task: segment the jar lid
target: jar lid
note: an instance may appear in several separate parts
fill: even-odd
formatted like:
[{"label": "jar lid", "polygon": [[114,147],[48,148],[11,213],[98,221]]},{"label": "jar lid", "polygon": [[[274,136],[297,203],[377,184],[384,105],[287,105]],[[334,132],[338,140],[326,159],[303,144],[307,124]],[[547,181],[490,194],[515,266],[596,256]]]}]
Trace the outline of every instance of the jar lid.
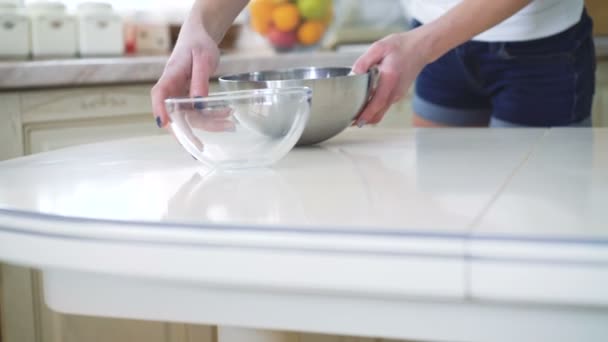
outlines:
[{"label": "jar lid", "polygon": [[7,10],[12,11],[16,10],[18,6],[17,5],[13,3],[5,2],[0,1],[0,11],[3,11]]},{"label": "jar lid", "polygon": [[36,1],[34,2],[28,3],[27,8],[29,11],[40,12],[65,12],[66,7],[63,3],[56,1]]},{"label": "jar lid", "polygon": [[8,8],[12,9],[13,8],[21,7],[23,5],[23,1],[21,0],[0,0],[0,9]]},{"label": "jar lid", "polygon": [[139,10],[135,10],[133,11],[122,12],[121,15],[126,21],[135,23],[139,24],[150,25],[157,25],[164,26],[168,24],[166,14],[159,11]]},{"label": "jar lid", "polygon": [[84,12],[105,13],[111,12],[113,11],[113,7],[110,3],[102,2],[83,2],[85,3],[80,3],[77,7],[77,11],[80,12]]}]

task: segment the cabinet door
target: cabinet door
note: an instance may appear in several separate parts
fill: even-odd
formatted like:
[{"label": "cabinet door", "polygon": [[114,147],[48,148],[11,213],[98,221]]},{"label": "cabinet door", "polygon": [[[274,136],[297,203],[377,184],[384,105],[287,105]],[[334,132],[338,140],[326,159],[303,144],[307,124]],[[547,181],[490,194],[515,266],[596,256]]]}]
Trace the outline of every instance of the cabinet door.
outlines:
[{"label": "cabinet door", "polygon": [[31,269],[4,264],[0,264],[0,306],[1,332],[0,339],[4,342],[37,342],[37,336],[35,308],[35,304],[32,273]]},{"label": "cabinet door", "polygon": [[26,125],[24,130],[25,138],[25,150],[26,154],[37,153],[66,147],[110,140],[130,138],[140,136],[144,136],[166,134],[165,130],[157,128],[151,116],[149,115],[139,116],[126,118],[105,119],[84,121],[74,121],[67,123],[60,124],[56,123],[40,125]]},{"label": "cabinet door", "polygon": [[40,272],[24,267],[1,264],[0,269],[0,316],[2,320],[0,341],[5,342],[181,342],[215,342],[215,330],[212,326],[195,325],[92,317],[59,314],[50,310],[43,301],[42,278]]},{"label": "cabinet door", "polygon": [[299,335],[299,342],[380,342],[380,339],[369,338],[359,337],[343,336],[322,334],[305,333]]},{"label": "cabinet door", "polygon": [[598,60],[598,66],[596,76],[597,77],[595,98],[594,99],[593,109],[594,127],[608,127],[608,60]]},{"label": "cabinet door", "polygon": [[94,120],[104,118],[118,118],[136,115],[147,115],[152,122],[151,109],[151,103],[149,94],[151,85],[134,85],[130,86],[115,86],[69,89],[25,91],[20,94],[22,124],[47,123],[67,124],[75,120]]},{"label": "cabinet door", "polygon": [[376,127],[391,128],[408,128],[412,127],[412,121],[413,111],[411,107],[411,93],[402,100],[392,105],[381,122]]},{"label": "cabinet door", "polygon": [[0,160],[3,160],[13,158],[20,156],[24,153],[23,149],[22,128],[20,113],[19,95],[16,93],[9,93],[5,94],[0,94]]},{"label": "cabinet door", "polygon": [[166,130],[158,129],[151,114],[151,103],[149,93],[151,85],[134,85],[130,86],[117,86],[71,89],[27,91],[20,93],[22,131],[23,129],[24,153],[29,154],[82,144],[147,135],[163,134]]}]

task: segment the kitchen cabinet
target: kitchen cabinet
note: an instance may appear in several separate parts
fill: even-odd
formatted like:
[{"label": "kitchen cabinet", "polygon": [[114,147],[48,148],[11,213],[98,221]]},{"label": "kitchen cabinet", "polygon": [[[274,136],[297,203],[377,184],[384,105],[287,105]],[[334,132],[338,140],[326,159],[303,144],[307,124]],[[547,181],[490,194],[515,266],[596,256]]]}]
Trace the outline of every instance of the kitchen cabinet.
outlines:
[{"label": "kitchen cabinet", "polygon": [[[41,126],[27,127],[24,133],[27,139],[25,146],[26,154],[36,153],[48,151],[70,146],[99,142],[112,139],[118,139],[131,136],[138,136],[163,134],[150,122],[144,123],[144,121],[139,119],[131,120],[98,120],[93,122],[73,123],[68,125],[64,124],[49,124]],[[150,121],[149,115],[146,115],[147,121]]]},{"label": "kitchen cabinet", "polygon": [[[4,264],[0,266],[0,296],[2,324],[2,342],[9,342],[162,342],[215,342],[217,335],[215,327],[210,326],[160,322],[140,321],[120,319],[66,315],[53,312],[44,303],[41,287],[41,276],[39,272],[31,269]],[[295,342],[380,342],[385,340],[377,339],[302,333],[286,333],[280,338]],[[243,333],[243,340],[252,338],[251,332]]]},{"label": "kitchen cabinet", "polygon": [[[13,98],[17,97],[17,108],[11,108],[14,124],[10,131],[13,136],[21,136],[17,143],[12,144],[11,154],[28,154],[47,151],[64,147],[113,139],[165,133],[157,128],[150,114],[149,85],[133,85],[131,86],[99,87],[92,88],[28,91],[12,94]],[[2,153],[8,155],[9,151]]]},{"label": "kitchen cabinet", "polygon": [[23,151],[22,128],[20,112],[20,96],[17,94],[4,94],[0,93],[0,160],[17,157],[23,155]]},{"label": "kitchen cabinet", "polygon": [[3,326],[3,342],[71,342],[102,341],[123,342],[140,341],[163,342],[213,342],[214,329],[209,326],[187,326],[183,324],[169,324],[169,323],[111,319],[58,314],[47,308],[43,300],[41,288],[41,278],[38,272],[31,269],[4,264],[1,268],[1,295]]},{"label": "kitchen cabinet", "polygon": [[608,58],[605,58],[598,61],[597,68],[596,94],[595,95],[593,107],[594,126],[601,127],[608,127]]}]

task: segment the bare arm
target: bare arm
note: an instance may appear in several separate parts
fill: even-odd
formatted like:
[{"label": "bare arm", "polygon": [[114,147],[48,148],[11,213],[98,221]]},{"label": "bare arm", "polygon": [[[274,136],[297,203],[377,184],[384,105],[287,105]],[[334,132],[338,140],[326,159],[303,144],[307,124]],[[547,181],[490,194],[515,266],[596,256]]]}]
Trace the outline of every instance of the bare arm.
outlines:
[{"label": "bare arm", "polygon": [[375,43],[354,63],[353,70],[357,73],[365,73],[371,66],[378,64],[380,73],[380,81],[374,96],[358,117],[357,123],[360,127],[369,123],[374,124],[379,122],[392,103],[399,101],[405,94],[419,73],[425,65],[434,61],[452,49],[505,20],[529,4],[532,0],[464,0],[436,20],[411,31],[398,34],[391,35]]},{"label": "bare arm", "polygon": [[245,0],[196,0],[187,18],[181,28],[176,45],[170,57],[160,78],[151,91],[153,113],[159,126],[165,126],[168,122],[168,117],[164,104],[164,100],[169,97],[194,96],[207,96],[209,79],[214,72],[219,61],[219,50],[217,46],[236,17],[249,1]]},{"label": "bare arm", "polygon": [[249,1],[247,0],[196,0],[192,8],[189,16],[187,22],[194,22],[202,24],[203,26],[214,41],[219,44],[224,35],[230,26]]}]

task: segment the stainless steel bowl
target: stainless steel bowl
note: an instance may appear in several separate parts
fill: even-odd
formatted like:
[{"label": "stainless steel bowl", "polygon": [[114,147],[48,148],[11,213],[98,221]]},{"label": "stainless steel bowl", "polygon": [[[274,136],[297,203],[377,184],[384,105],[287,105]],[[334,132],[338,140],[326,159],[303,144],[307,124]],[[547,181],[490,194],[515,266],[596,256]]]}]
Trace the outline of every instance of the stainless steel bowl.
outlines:
[{"label": "stainless steel bowl", "polygon": [[224,91],[234,91],[251,89],[293,87],[304,86],[312,88],[312,99],[310,117],[302,135],[298,141],[298,145],[309,145],[319,143],[337,135],[352,124],[353,120],[366,104],[376,80],[376,73],[375,69],[365,74],[351,74],[351,68],[345,67],[317,68],[310,67],[281,70],[263,71],[224,76],[219,78],[220,85]]}]

